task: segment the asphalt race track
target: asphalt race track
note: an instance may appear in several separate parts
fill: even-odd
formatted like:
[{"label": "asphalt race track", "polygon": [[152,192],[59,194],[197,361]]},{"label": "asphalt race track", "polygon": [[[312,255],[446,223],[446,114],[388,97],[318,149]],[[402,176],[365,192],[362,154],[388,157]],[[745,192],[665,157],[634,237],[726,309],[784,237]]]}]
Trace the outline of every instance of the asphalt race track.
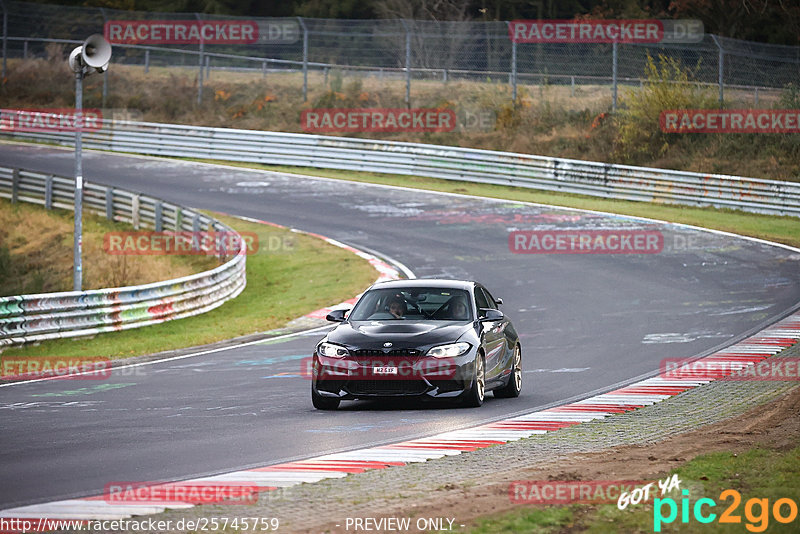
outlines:
[{"label": "asphalt race track", "polygon": [[[488,399],[481,409],[461,409],[438,404],[410,405],[402,403],[344,402],[338,412],[320,412],[312,409],[308,381],[299,376],[302,363],[324,331],[119,371],[108,380],[48,381],[0,387],[0,508],[100,493],[112,481],[176,480],[422,436],[468,426],[588,394],[657,370],[663,358],[689,357],[729,343],[768,320],[784,314],[800,300],[800,253],[761,243],[669,225],[538,206],[164,160],[84,152],[85,179],[143,192],[185,205],[257,218],[313,232],[401,261],[418,276],[478,279],[505,302],[504,309],[519,330],[523,349],[523,393],[517,400]],[[663,236],[663,251],[651,254],[513,254],[509,248],[509,231],[562,228],[659,231]],[[46,147],[0,144],[0,164],[69,176],[73,169],[73,152]]]}]

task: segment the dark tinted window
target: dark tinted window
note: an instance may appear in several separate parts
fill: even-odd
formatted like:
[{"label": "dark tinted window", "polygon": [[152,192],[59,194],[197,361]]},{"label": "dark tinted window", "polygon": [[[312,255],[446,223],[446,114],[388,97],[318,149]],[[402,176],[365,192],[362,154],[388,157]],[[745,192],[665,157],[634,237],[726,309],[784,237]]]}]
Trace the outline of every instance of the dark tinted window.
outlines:
[{"label": "dark tinted window", "polygon": [[469,321],[473,320],[468,292],[460,289],[449,288],[402,287],[398,288],[373,289],[362,296],[348,318],[352,321],[388,320],[436,320]]},{"label": "dark tinted window", "polygon": [[498,309],[495,300],[486,288],[481,288],[484,293],[485,293],[486,297],[489,307],[494,309]]},{"label": "dark tinted window", "polygon": [[490,308],[489,304],[486,297],[481,288],[477,287],[475,289],[475,298],[476,304],[479,309],[486,309]]}]

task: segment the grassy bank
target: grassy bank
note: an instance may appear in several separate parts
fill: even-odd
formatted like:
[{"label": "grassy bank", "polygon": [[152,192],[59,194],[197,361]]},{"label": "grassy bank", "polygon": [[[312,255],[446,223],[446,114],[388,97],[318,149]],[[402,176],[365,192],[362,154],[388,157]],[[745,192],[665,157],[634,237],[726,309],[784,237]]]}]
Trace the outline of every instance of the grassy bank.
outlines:
[{"label": "grassy bank", "polygon": [[238,297],[216,309],[202,315],[129,331],[107,333],[96,337],[48,341],[39,345],[10,349],[3,352],[5,356],[29,355],[36,356],[58,355],[63,356],[100,355],[114,358],[127,357],[210,343],[252,333],[279,328],[291,320],[323,306],[334,304],[351,297],[362,291],[377,278],[376,272],[366,261],[340,248],[329,245],[321,240],[282,229],[223,216],[217,218],[239,231],[257,233],[260,247],[257,253],[247,256],[247,287]]},{"label": "grassy bank", "polygon": [[[42,207],[22,202],[15,204],[0,198],[0,296],[50,292],[69,291],[73,290],[73,212],[61,209],[46,210]],[[83,261],[84,267],[83,288],[90,289],[142,284],[181,277],[216,267],[218,263],[214,257],[202,256],[155,256],[109,255],[103,249],[104,235],[109,232],[123,232],[132,230],[131,224],[111,222],[104,218],[86,213],[83,219]]]}]

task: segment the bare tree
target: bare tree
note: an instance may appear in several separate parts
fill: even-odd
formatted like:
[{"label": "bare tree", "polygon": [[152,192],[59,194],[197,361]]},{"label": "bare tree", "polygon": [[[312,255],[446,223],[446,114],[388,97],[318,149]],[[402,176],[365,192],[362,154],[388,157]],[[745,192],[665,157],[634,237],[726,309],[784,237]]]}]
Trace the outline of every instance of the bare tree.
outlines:
[{"label": "bare tree", "polygon": [[[471,20],[468,3],[462,0],[377,0],[375,4],[376,13],[383,19],[402,19],[411,34],[411,47],[412,65],[416,67],[448,69],[453,68],[466,40],[474,37],[465,32],[469,29],[457,23]],[[398,50],[405,51],[405,36],[397,36]],[[403,51],[399,63],[404,64],[405,56]]]}]

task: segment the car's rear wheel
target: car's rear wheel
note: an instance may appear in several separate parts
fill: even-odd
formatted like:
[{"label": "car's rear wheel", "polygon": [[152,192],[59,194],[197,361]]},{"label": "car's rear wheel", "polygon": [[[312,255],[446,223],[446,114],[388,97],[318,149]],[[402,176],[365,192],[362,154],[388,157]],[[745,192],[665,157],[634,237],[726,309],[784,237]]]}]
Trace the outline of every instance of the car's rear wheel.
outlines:
[{"label": "car's rear wheel", "polygon": [[340,399],[336,398],[324,397],[320,395],[312,388],[312,403],[315,408],[321,410],[335,410],[339,407]]},{"label": "car's rear wheel", "polygon": [[521,350],[518,344],[514,349],[512,371],[507,385],[493,392],[494,396],[498,398],[514,398],[518,397],[521,391],[522,372],[521,365]]},{"label": "car's rear wheel", "polygon": [[464,406],[469,407],[480,407],[483,403],[485,396],[485,362],[482,354],[478,353],[475,361],[472,385],[464,400]]}]

